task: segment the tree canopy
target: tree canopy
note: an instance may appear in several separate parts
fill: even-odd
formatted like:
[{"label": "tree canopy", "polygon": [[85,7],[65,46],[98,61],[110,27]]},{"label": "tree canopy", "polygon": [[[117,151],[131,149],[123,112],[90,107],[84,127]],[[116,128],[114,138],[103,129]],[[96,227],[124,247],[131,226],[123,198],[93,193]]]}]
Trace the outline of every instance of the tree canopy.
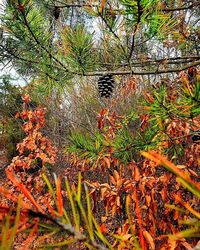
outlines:
[{"label": "tree canopy", "polygon": [[151,75],[177,72],[199,64],[199,5],[199,1],[155,0],[128,0],[76,1],[57,1],[47,0],[43,1],[31,0],[12,0],[4,1],[5,12],[2,17],[1,29],[3,33],[0,46],[2,63],[11,63],[21,74],[62,84],[66,84],[71,79],[77,75],[82,76],[99,76],[109,73],[113,75]]}]

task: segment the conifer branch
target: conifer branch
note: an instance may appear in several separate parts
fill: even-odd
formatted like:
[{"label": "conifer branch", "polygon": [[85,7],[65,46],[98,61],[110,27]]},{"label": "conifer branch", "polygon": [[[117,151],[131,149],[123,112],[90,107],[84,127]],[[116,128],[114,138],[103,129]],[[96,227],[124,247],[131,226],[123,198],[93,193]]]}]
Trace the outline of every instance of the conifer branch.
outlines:
[{"label": "conifer branch", "polygon": [[199,60],[189,64],[188,64],[180,68],[169,69],[149,71],[145,71],[135,72],[131,70],[119,71],[107,71],[91,72],[85,73],[85,76],[99,76],[107,74],[112,75],[131,75],[129,74],[138,75],[153,75],[162,74],[173,73],[177,73],[181,71],[185,70],[193,66],[195,66],[200,65],[200,60]]},{"label": "conifer branch", "polygon": [[137,0],[137,9],[138,7],[137,13],[138,17],[137,15],[137,22],[134,29],[132,37],[132,42],[130,51],[128,59],[130,61],[131,58],[134,50],[135,44],[135,36],[138,29],[139,23],[141,22],[141,18],[143,11],[142,12],[142,7],[140,3],[140,0]]},{"label": "conifer branch", "polygon": [[[36,218],[45,219],[52,222],[55,225],[59,226],[63,231],[67,232],[68,235],[73,236],[75,240],[82,242],[85,242],[89,240],[87,236],[84,234],[76,230],[73,226],[69,224],[65,224],[60,221],[60,218],[55,219],[45,214],[40,212],[36,212],[30,209],[29,211],[28,209],[28,214],[33,217]],[[103,250],[108,250],[107,248],[103,246],[98,244],[94,241],[89,241],[90,245],[91,245],[96,248],[94,249]]]},{"label": "conifer branch", "polygon": [[[24,23],[28,30],[31,35],[36,43],[36,44],[40,46],[40,48],[42,48],[49,56],[51,58],[60,65],[68,72],[68,70],[64,64],[53,55],[52,54],[39,40],[34,33],[30,26],[26,17],[26,15],[23,9],[19,11],[21,12],[19,13],[21,13],[24,20]],[[19,4],[21,3],[18,0]]]}]

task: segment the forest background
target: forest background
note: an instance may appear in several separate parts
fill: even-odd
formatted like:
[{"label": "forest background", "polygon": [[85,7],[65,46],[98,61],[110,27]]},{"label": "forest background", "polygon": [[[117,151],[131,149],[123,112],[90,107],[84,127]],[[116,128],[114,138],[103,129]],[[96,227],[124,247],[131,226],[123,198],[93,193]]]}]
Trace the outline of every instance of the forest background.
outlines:
[{"label": "forest background", "polygon": [[13,85],[13,78],[9,75],[1,75],[0,83],[0,249],[69,249],[141,249],[200,249],[200,187],[199,182],[200,144],[200,76],[199,71],[200,57],[199,52],[200,30],[199,24],[200,4],[198,0],[91,0],[85,1],[65,0],[6,0],[1,5],[2,11],[0,25],[0,61],[2,68],[14,69],[17,75],[23,78],[26,84]]}]

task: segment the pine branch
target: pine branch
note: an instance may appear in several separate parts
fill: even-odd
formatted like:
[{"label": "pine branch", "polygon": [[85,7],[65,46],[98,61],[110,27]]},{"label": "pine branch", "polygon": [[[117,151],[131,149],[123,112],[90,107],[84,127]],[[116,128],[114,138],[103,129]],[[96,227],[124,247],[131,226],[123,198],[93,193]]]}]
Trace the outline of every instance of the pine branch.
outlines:
[{"label": "pine branch", "polygon": [[[78,4],[72,3],[64,3],[60,1],[57,1],[58,5],[56,5],[56,7],[61,8],[76,8],[93,7],[97,7],[100,5],[96,4],[79,3]],[[172,8],[165,8],[161,9],[161,11],[168,12],[178,11],[191,9],[195,7],[198,7],[199,5],[199,3],[193,3],[189,5],[184,5],[180,7]],[[122,12],[120,11],[122,10],[114,9],[114,12]],[[55,5],[48,4],[49,7],[55,7]],[[121,15],[123,13],[120,13],[120,14]]]},{"label": "pine branch", "polygon": [[29,215],[35,218],[39,218],[48,220],[52,222],[54,224],[60,227],[63,231],[67,232],[68,235],[72,236],[78,241],[85,242],[89,240],[89,242],[95,249],[104,250],[108,250],[108,249],[98,244],[94,241],[90,241],[87,236],[80,232],[76,230],[73,226],[69,224],[65,224],[60,221],[59,218],[55,219],[45,214],[38,212],[36,212],[30,209],[31,210],[28,210]]},{"label": "pine branch", "polygon": [[85,73],[85,76],[99,76],[107,74],[112,75],[131,75],[129,74],[138,75],[153,75],[162,74],[173,73],[177,73],[181,71],[185,70],[193,66],[195,66],[200,65],[200,60],[199,60],[189,64],[188,64],[180,68],[168,69],[152,71],[145,71],[135,72],[131,70],[119,71],[107,71],[91,72]]},{"label": "pine branch", "polygon": [[[34,33],[30,26],[26,17],[25,11],[22,9],[19,10],[24,20],[24,23],[28,30],[31,35],[38,46],[39,45],[49,56],[49,58],[51,58],[60,65],[68,72],[68,70],[64,64],[53,55],[52,54],[39,40]],[[18,0],[18,4],[20,5],[20,1]]]},{"label": "pine branch", "polygon": [[137,13],[138,11],[137,16],[138,14],[137,18],[137,22],[134,29],[132,38],[132,42],[130,51],[128,59],[129,62],[131,58],[134,50],[135,44],[135,36],[138,29],[139,24],[141,21],[141,17],[143,13],[141,3],[140,5],[140,0],[137,0],[137,9],[138,7]]},{"label": "pine branch", "polygon": [[[39,63],[39,61],[29,60],[25,58],[21,57],[20,56],[15,54],[15,53],[1,45],[0,44],[0,48],[2,48],[9,53],[12,57],[13,55],[13,58],[17,59],[23,62],[28,62],[26,63],[38,65]],[[40,68],[36,66],[34,67],[41,73],[43,73],[48,77],[55,81],[59,81],[59,79],[57,79],[49,74],[50,73],[45,72]],[[46,66],[52,67],[52,65],[48,64],[45,63]],[[59,67],[55,66],[53,67],[55,68],[60,69]]]},{"label": "pine branch", "polygon": [[[183,70],[185,70],[192,66],[196,66],[200,64],[200,60],[198,60],[194,62],[186,65],[181,68],[170,69],[151,71],[146,71],[136,72],[128,70],[120,71],[104,71],[86,72],[85,71],[84,76],[99,76],[107,74],[116,75],[128,75],[132,74],[137,75],[153,75],[167,73],[174,73],[179,72]],[[187,57],[181,57],[157,59],[155,60],[151,59],[147,61],[142,63],[138,62],[132,62],[131,64],[136,67],[144,66],[146,65],[159,63],[162,65],[163,60],[164,61],[168,61],[167,64],[171,64],[188,63],[190,58],[192,60],[200,58],[199,56],[191,56]],[[19,56],[15,54],[11,51],[1,45],[0,46],[0,47],[7,51],[7,52],[15,58],[22,61],[37,65],[39,63],[38,61],[30,60],[27,59]],[[84,74],[77,72],[69,71],[67,71],[73,75],[82,75]],[[115,65],[119,67],[129,66],[129,63],[125,63],[123,64]],[[38,70],[42,73],[43,73],[47,74],[41,70],[38,67]],[[53,66],[55,67],[61,70],[63,69],[58,67],[59,66]],[[109,65],[103,63],[102,66]],[[176,60],[183,60],[181,61],[174,61]],[[50,66],[52,65],[45,64],[45,65]],[[188,61],[184,61],[188,59]],[[57,79],[53,79],[56,80],[57,82]]]},{"label": "pine branch", "polygon": [[[142,144],[138,146],[136,143],[132,143],[127,146],[126,148],[122,148],[122,147],[120,148],[116,151],[113,153],[121,153],[125,152],[130,151],[134,148],[139,148],[140,150],[144,147],[152,144],[152,141],[148,141],[147,143]],[[192,132],[186,135],[175,137],[171,138],[171,137],[169,138],[172,143],[174,144],[174,141],[187,138],[191,136],[196,135],[197,132],[195,131],[193,132]],[[166,139],[162,139],[164,140],[159,140],[159,143],[163,142],[167,142],[170,140]],[[165,132],[166,131],[161,131],[166,135],[168,136],[170,135]]]},{"label": "pine branch", "polygon": [[[179,7],[171,8],[163,8],[159,9],[159,11],[168,12],[174,12],[178,11],[187,10],[195,8],[198,8],[200,5],[200,4],[198,1],[197,3],[193,3],[189,5],[184,5]],[[125,14],[124,10],[120,9],[115,9],[112,11],[114,11],[116,15],[125,15]]]},{"label": "pine branch", "polygon": [[[34,218],[44,219],[51,222],[55,225],[59,227],[69,235],[73,237],[74,237],[75,240],[81,242],[89,242],[89,243],[94,249],[103,250],[107,250],[109,249],[99,244],[95,241],[91,241],[86,235],[75,229],[72,225],[68,224],[65,224],[61,222],[60,218],[55,218],[55,219],[46,214],[39,212],[37,212],[31,209],[25,209],[27,210],[23,212],[28,212],[28,215]],[[8,208],[3,208],[8,212],[11,210]]]},{"label": "pine branch", "polygon": [[[194,61],[194,59],[200,59],[200,56],[192,56],[190,57],[184,57],[170,58],[154,59],[155,60],[151,59],[150,58],[143,62],[132,61],[131,64],[132,66],[137,67],[149,66],[151,63],[151,66],[154,65],[156,66],[156,64],[164,65],[164,62],[166,65],[173,64],[184,64],[189,63]],[[116,67],[124,67],[129,66],[129,63],[121,63],[117,64],[109,63],[101,63],[98,65],[105,66],[110,66],[114,65]]]},{"label": "pine branch", "polygon": [[[100,5],[96,4],[90,4],[84,3],[76,4],[70,3],[72,4],[63,4],[62,2],[58,1],[56,2],[60,4],[61,5],[56,5],[59,8],[74,8],[91,7],[97,7]],[[189,5],[184,5],[180,7],[172,8],[165,8],[161,9],[161,11],[168,12],[172,12],[191,9],[194,7],[198,7],[199,5],[199,3],[195,4],[194,3]],[[114,12],[118,12],[120,16],[121,15],[124,14],[118,9],[114,9]],[[48,4],[46,5],[50,7],[55,7],[55,5]]]},{"label": "pine branch", "polygon": [[[75,8],[90,7],[98,7],[98,4],[90,4],[84,3],[76,4],[70,3],[72,4],[66,4],[68,3],[65,4],[59,1],[57,1],[58,5],[55,6],[59,8],[61,9],[62,8]],[[46,4],[47,6],[52,7],[56,7],[54,6],[56,5]]]},{"label": "pine branch", "polygon": [[[183,57],[179,57],[163,58],[157,59],[147,58],[146,61],[142,62],[140,62],[132,61],[131,64],[132,66],[137,67],[147,66],[150,64],[155,64],[159,63],[161,64],[161,66],[164,61],[167,65],[170,64],[188,63],[189,62],[194,61],[194,59],[199,60],[200,58],[200,56],[181,56]],[[32,64],[38,65],[41,62],[30,59],[32,60],[30,60],[22,57],[17,54],[16,54],[11,50],[2,45],[0,45],[0,48],[5,51],[14,58],[19,60],[23,62],[26,62]],[[121,63],[119,64],[114,64],[114,66],[117,67],[124,67],[129,66],[129,63]],[[101,63],[98,65],[105,66],[112,66],[113,64],[114,63]],[[43,62],[46,66],[51,67],[52,67],[52,65],[45,62]],[[53,67],[59,70],[61,70],[63,69],[55,65]],[[74,72],[70,71],[71,74],[77,74]]]}]

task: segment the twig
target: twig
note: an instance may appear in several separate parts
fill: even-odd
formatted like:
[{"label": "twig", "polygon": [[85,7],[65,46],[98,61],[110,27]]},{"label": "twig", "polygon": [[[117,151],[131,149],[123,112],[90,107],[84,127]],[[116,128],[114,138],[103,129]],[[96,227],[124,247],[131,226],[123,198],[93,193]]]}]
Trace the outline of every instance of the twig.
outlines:
[{"label": "twig", "polygon": [[[90,7],[98,7],[98,5],[96,4],[88,4],[84,3],[76,4],[63,4],[62,2],[58,1],[56,1],[60,4],[56,5],[56,7],[61,8],[75,8]],[[46,5],[46,6],[53,7],[55,7],[55,5],[47,4]]]},{"label": "twig", "polygon": [[198,3],[199,4],[194,5],[196,4],[192,4],[187,6],[183,6],[175,8],[165,8],[161,9],[162,11],[167,12],[179,11],[184,10],[193,9],[191,8],[196,7],[200,4]]},{"label": "twig", "polygon": [[[186,6],[187,5],[173,8],[164,8],[162,10],[162,8],[158,10],[165,12],[172,12],[185,10],[192,9],[195,7],[198,7],[200,4],[200,3],[196,3],[195,5],[193,2],[193,4]],[[115,9],[113,10],[116,14],[117,15],[125,15],[125,14],[124,10],[120,9]]]}]

